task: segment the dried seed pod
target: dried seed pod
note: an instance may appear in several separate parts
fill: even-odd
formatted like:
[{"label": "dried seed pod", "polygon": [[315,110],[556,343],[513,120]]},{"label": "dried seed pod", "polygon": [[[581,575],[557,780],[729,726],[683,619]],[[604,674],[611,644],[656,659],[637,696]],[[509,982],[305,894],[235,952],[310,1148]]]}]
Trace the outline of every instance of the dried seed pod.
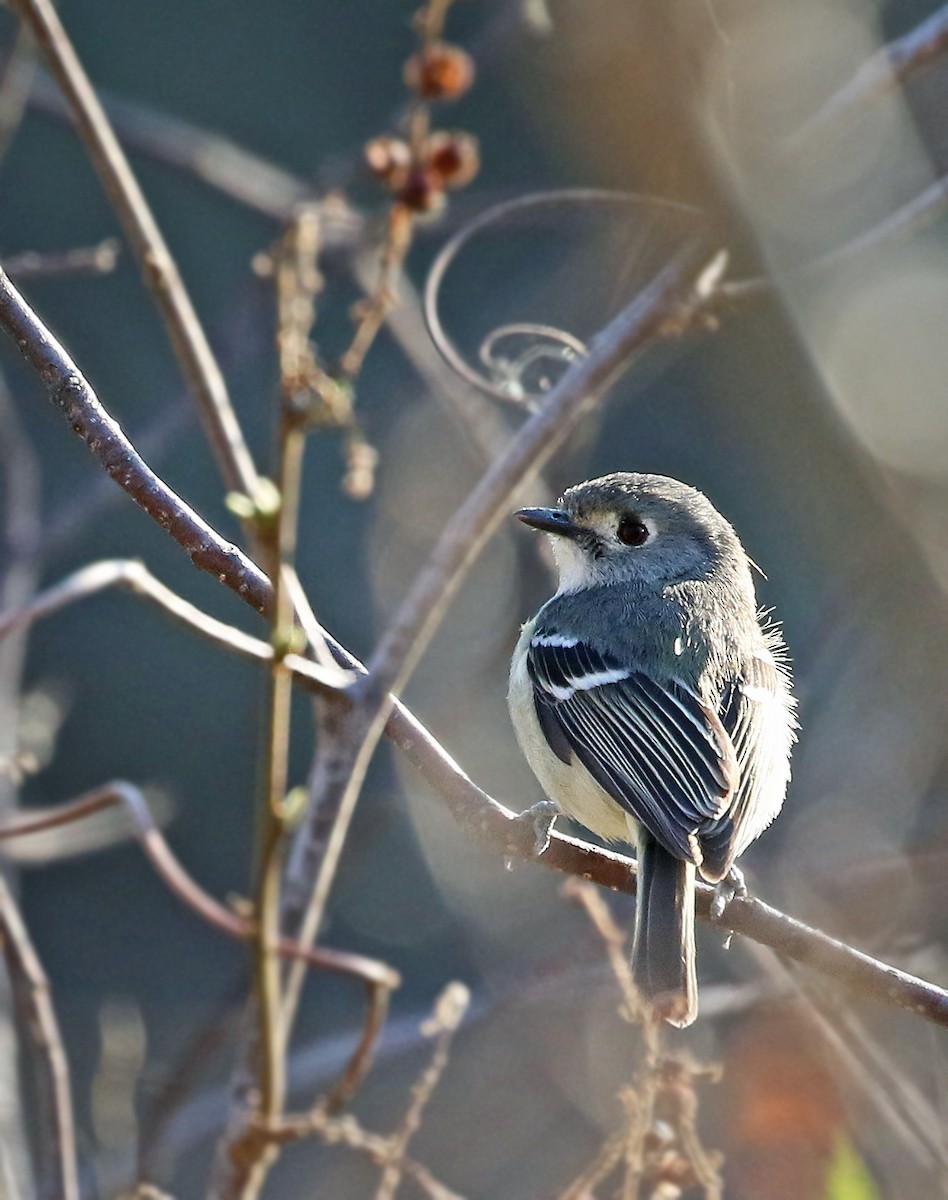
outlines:
[{"label": "dried seed pod", "polygon": [[410,171],[405,182],[396,192],[397,198],[406,208],[415,213],[429,213],[439,208],[444,202],[444,185],[440,176],[428,167],[416,167]]},{"label": "dried seed pod", "polygon": [[426,141],[424,151],[427,166],[438,175],[445,187],[455,189],[465,186],[476,176],[480,165],[479,149],[477,139],[467,133],[439,131],[430,135]]},{"label": "dried seed pod", "polygon": [[436,42],[426,46],[406,62],[404,72],[405,85],[420,98],[431,100],[446,99],[457,99],[469,89],[474,79],[475,71],[474,61],[469,54],[459,47],[445,43]]},{"label": "dried seed pod", "polygon": [[373,175],[395,187],[401,186],[407,178],[411,162],[411,154],[407,143],[401,139],[390,136],[379,136],[366,143],[364,154],[368,166]]}]

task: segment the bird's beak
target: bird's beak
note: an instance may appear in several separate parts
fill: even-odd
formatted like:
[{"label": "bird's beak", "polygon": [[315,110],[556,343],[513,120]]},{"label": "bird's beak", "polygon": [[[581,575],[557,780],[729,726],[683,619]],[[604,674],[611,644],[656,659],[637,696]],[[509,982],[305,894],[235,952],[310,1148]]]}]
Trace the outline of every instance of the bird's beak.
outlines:
[{"label": "bird's beak", "polygon": [[586,531],[583,527],[574,523],[566,512],[560,509],[535,507],[517,510],[513,515],[530,527],[555,535],[568,538],[575,538]]}]

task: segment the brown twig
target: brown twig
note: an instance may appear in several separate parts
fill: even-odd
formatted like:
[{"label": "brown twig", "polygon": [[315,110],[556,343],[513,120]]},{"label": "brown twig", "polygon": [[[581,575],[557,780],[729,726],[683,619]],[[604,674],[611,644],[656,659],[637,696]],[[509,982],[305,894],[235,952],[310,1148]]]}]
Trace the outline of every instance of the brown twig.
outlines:
[{"label": "brown twig", "polygon": [[102,466],[119,486],[185,549],[195,566],[216,576],[259,612],[267,611],[273,595],[267,577],[235,546],[227,542],[182,500],[141,459],[115,420],[108,414],[63,347],[27,304],[7,275],[0,268],[0,323],[48,388],[51,400],[61,411],[75,433],[83,439]]},{"label": "brown twig", "polygon": [[41,1133],[38,1161],[50,1179],[46,1193],[67,1200],[80,1200],[69,1069],[50,993],[50,985],[6,882],[0,872],[0,930],[4,955],[18,1005],[24,1015],[23,1025],[33,1043],[42,1081],[41,1092],[45,1100],[43,1116],[34,1128]]},{"label": "brown twig", "polygon": [[50,0],[13,0],[14,6],[33,35],[53,75],[71,106],[80,135],[141,267],[146,285],[150,288],[188,382],[198,401],[202,422],[228,489],[252,495],[258,480],[257,473],[230,402],[224,379],[173,259],[101,105]]},{"label": "brown twig", "polygon": [[404,1174],[405,1156],[411,1140],[420,1128],[425,1110],[448,1064],[452,1043],[470,1003],[470,992],[465,985],[455,982],[448,985],[436,1002],[433,1018],[423,1026],[422,1033],[437,1040],[430,1062],[412,1088],[410,1101],[399,1127],[391,1136],[389,1158],[384,1170],[374,1200],[394,1200]]},{"label": "brown twig", "polygon": [[117,265],[120,253],[120,244],[116,238],[107,238],[96,245],[72,249],[60,252],[43,252],[27,251],[4,257],[4,266],[8,274],[20,283],[53,277],[98,275],[110,273]]},{"label": "brown twig", "polygon": [[[391,1153],[391,1136],[378,1134],[365,1130],[352,1114],[334,1118],[323,1109],[317,1109],[307,1115],[287,1118],[269,1130],[258,1130],[257,1136],[267,1141],[283,1145],[317,1137],[329,1145],[342,1145],[365,1155],[375,1164],[384,1163]],[[411,1158],[402,1161],[402,1172],[431,1200],[465,1200],[462,1196],[440,1183],[426,1167]]]},{"label": "brown twig", "polygon": [[[62,805],[36,813],[23,815],[0,823],[0,841],[21,837],[66,825],[112,806],[123,806],[131,819],[136,838],[150,862],[171,892],[206,923],[233,938],[245,941],[255,936],[255,924],[222,905],[200,887],[183,868],[171,849],[151,813],[146,799],[137,787],[124,781],[113,781]],[[389,989],[398,985],[399,977],[390,967],[360,955],[318,947],[304,947],[289,938],[280,938],[278,951],[287,958],[303,957],[313,966]]]}]

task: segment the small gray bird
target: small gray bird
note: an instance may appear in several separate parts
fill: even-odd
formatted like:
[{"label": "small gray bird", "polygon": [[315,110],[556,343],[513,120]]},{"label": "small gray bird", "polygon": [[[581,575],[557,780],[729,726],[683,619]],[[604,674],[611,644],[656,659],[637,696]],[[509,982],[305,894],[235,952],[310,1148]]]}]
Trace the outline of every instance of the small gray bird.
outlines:
[{"label": "small gray bird", "polygon": [[616,473],[569,488],[556,508],[526,508],[514,514],[523,522],[550,535],[559,570],[559,590],[524,627],[512,659],[508,703],[524,755],[550,799],[566,814],[608,841],[635,843],[638,867],[633,972],[639,988],[656,1013],[675,1026],[690,1025],[697,1013],[694,936],[695,872],[714,884],[726,879],[735,860],[778,814],[785,796],[796,725],[789,668],[782,640],[758,613],[749,560],[734,530],[702,493],[673,479],[649,474]]}]

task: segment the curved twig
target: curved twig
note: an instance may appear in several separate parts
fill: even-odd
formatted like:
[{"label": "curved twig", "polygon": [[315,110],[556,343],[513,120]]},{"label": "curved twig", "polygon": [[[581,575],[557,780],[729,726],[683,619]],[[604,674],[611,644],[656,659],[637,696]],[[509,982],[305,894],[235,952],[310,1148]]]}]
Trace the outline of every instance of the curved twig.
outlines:
[{"label": "curved twig", "polygon": [[[112,806],[122,805],[131,817],[136,838],[156,871],[173,894],[208,924],[231,937],[245,941],[255,937],[255,924],[222,905],[196,883],[181,865],[154,819],[140,789],[125,781],[114,781],[55,808],[0,823],[0,841],[25,836],[65,825]],[[302,958],[313,966],[391,989],[399,985],[398,973],[378,961],[356,954],[319,947],[305,947],[288,938],[280,938],[279,952],[286,958]]]},{"label": "curved twig", "polygon": [[[423,311],[429,334],[439,353],[458,375],[477,390],[522,408],[522,401],[508,389],[485,378],[472,368],[458,351],[442,326],[438,308],[439,295],[444,278],[453,261],[468,242],[487,227],[522,211],[569,203],[592,205],[632,206],[644,202],[673,211],[698,214],[696,210],[672,202],[609,189],[586,188],[582,189],[559,189],[526,195],[495,205],[462,227],[440,250],[428,273],[423,294]],[[568,334],[561,333],[560,337],[569,338]],[[586,347],[577,342],[584,352]]]}]

